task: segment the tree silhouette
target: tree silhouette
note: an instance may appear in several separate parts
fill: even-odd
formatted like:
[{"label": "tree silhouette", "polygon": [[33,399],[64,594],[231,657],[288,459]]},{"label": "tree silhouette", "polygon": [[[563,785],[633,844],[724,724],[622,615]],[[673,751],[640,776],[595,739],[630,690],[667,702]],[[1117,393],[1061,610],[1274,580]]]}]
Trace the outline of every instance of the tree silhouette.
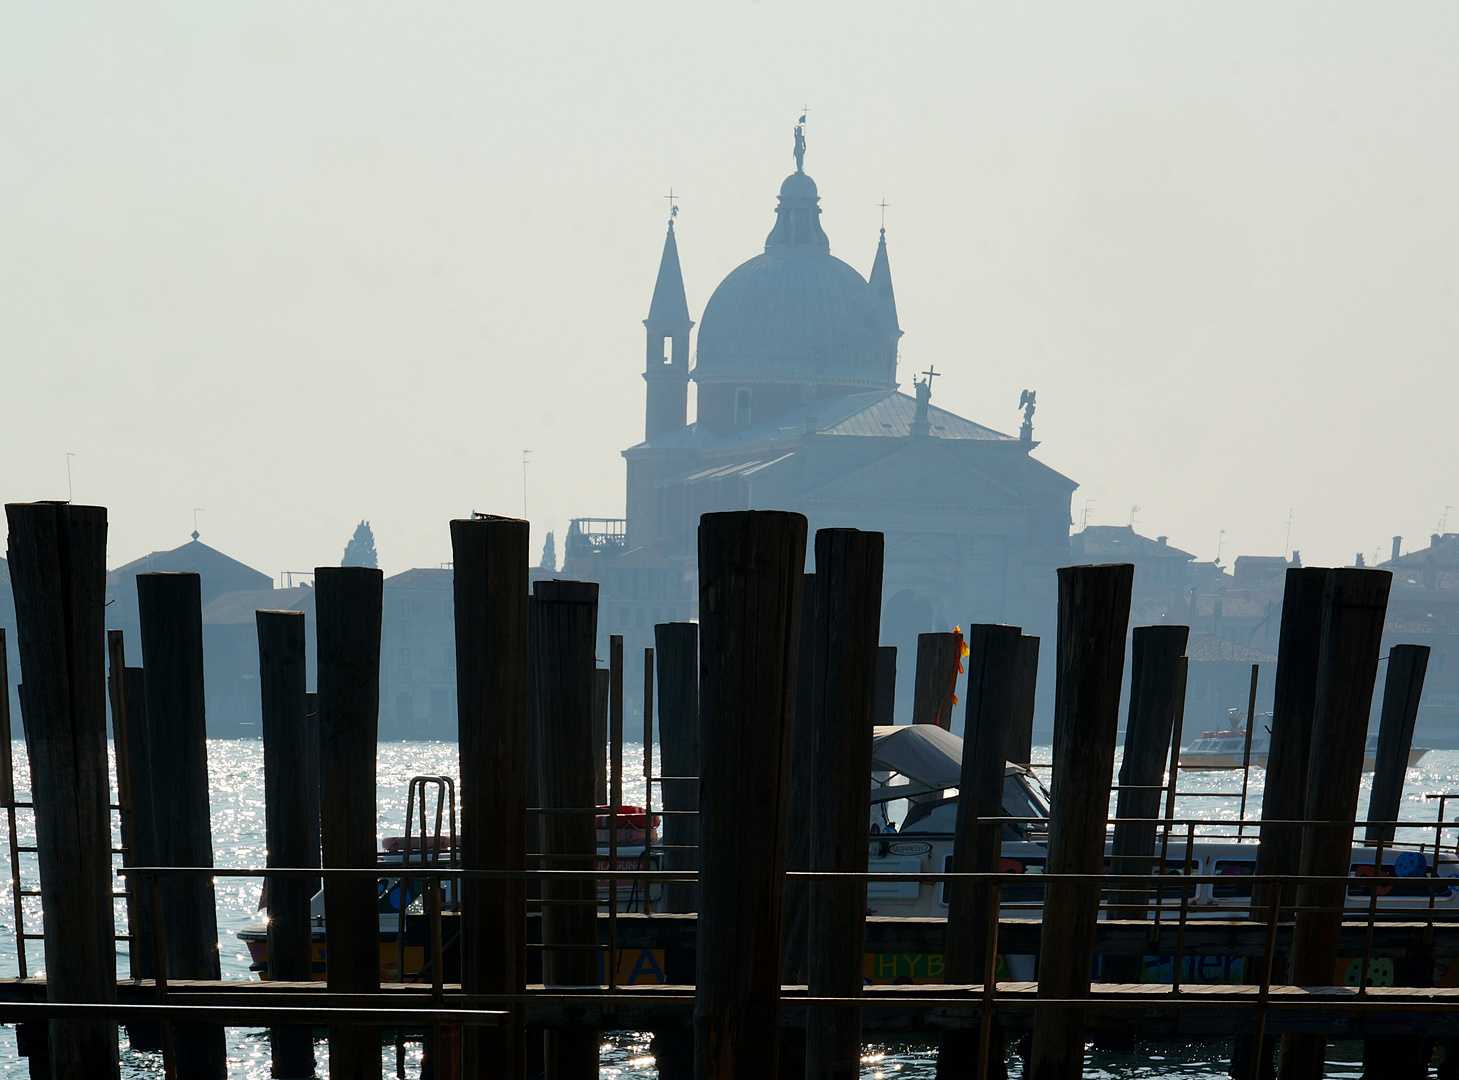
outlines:
[{"label": "tree silhouette", "polygon": [[555,572],[557,568],[554,533],[550,531],[546,534],[540,562],[540,567],[546,571]]},{"label": "tree silhouette", "polygon": [[378,559],[372,530],[368,521],[361,520],[344,551],[341,566],[378,567]]}]

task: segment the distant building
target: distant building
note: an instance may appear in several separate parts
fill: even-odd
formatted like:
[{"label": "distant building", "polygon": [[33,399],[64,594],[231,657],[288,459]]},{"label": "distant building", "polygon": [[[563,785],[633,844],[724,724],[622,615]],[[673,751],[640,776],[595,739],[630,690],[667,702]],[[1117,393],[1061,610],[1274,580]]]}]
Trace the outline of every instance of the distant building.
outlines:
[{"label": "distant building", "polygon": [[223,737],[261,737],[260,671],[256,614],[260,610],[296,610],[305,614],[306,686],[312,690],[316,684],[316,648],[314,588],[300,585],[294,588],[234,591],[221,594],[203,608],[204,675],[209,733]]},{"label": "distant building", "polygon": [[[201,605],[204,613],[225,594],[246,593],[259,598],[262,607],[286,606],[274,601],[273,578],[201,542],[194,531],[191,541],[171,550],[154,552],[109,571],[106,581],[106,626],[122,631],[127,665],[143,666],[136,577],[151,572],[193,572],[200,576]],[[252,647],[252,703],[239,680],[248,677],[237,656],[241,638],[246,639],[247,630],[239,630],[240,622],[211,622],[205,615],[203,628],[204,672],[208,734],[213,737],[257,736],[260,705],[257,695],[257,656],[256,631]],[[228,607],[229,619],[236,617],[234,606]]]},{"label": "distant building", "polygon": [[457,739],[456,656],[452,569],[410,569],[385,579],[380,672],[380,739]]},{"label": "distant building", "polygon": [[1165,536],[1152,538],[1136,533],[1132,526],[1090,526],[1071,536],[1071,562],[1089,564],[1128,562],[1134,565],[1131,626],[1165,621],[1173,599],[1187,595],[1192,589],[1207,591],[1222,587],[1230,580],[1216,564],[1198,562],[1193,554],[1170,544]]},{"label": "distant building", "polygon": [[1186,655],[1188,659],[1183,741],[1187,742],[1208,730],[1222,730],[1228,726],[1231,710],[1235,709],[1244,722],[1250,701],[1250,684],[1252,664],[1260,666],[1256,710],[1259,714],[1271,712],[1275,681],[1276,655],[1222,638],[1205,631],[1193,630],[1189,638]]},{"label": "distant building", "polygon": [[[1430,646],[1431,650],[1415,733],[1415,742],[1437,748],[1459,748],[1459,533],[1431,534],[1428,547],[1402,555],[1400,537],[1394,537],[1392,558],[1380,566],[1394,574],[1382,644],[1385,652],[1395,644],[1406,643]],[[1375,694],[1375,712],[1381,703],[1382,685]]]},{"label": "distant building", "polygon": [[[819,190],[797,161],[797,170],[784,180],[765,250],[729,273],[704,307],[691,369],[690,318],[671,218],[647,320],[645,439],[627,450],[626,517],[567,539],[563,577],[590,577],[603,583],[600,635],[622,632],[630,652],[650,644],[653,622],[694,617],[697,601],[696,525],[705,512],[754,508],[788,509],[807,515],[811,532],[835,525],[881,531],[887,536],[881,641],[899,646],[899,697],[909,695],[917,633],[977,621],[1018,623],[1031,633],[1052,634],[1056,610],[1056,567],[1069,561],[1070,498],[1076,483],[1032,457],[1033,394],[1025,394],[1023,427],[1014,437],[932,405],[934,366],[913,380],[914,395],[898,390],[898,320],[884,229],[868,278],[832,255],[820,221]],[[689,382],[697,385],[697,417],[689,422]]]}]

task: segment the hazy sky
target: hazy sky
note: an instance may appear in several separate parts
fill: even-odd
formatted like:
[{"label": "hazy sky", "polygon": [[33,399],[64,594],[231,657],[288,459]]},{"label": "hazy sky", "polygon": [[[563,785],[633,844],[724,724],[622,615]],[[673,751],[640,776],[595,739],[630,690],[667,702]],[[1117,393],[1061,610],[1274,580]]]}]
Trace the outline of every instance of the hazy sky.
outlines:
[{"label": "hazy sky", "polygon": [[1014,433],[1021,389],[1037,389],[1036,456],[1078,481],[1073,520],[1136,526],[1199,555],[1275,554],[1290,540],[1310,565],[1386,553],[1393,533],[1420,548],[1459,494],[1454,352],[1459,315],[1459,5],[934,5],[765,3],[5,5],[0,12],[0,495],[6,501],[66,497],[69,452],[76,500],[110,507],[110,565],[186,541],[196,515],[203,540],[270,574],[337,563],[357,520],[370,518],[386,573],[450,560],[447,519],[477,510],[521,514],[525,448],[534,560],[544,531],[575,517],[623,514],[623,449],[643,436],[643,331],[672,187],[682,197],[677,229],[692,317],[729,270],[762,250],[801,106],[809,106],[807,171],[818,181],[832,251],[866,274],[874,253],[882,198],[902,328],[900,381],[936,363],[935,404]]}]

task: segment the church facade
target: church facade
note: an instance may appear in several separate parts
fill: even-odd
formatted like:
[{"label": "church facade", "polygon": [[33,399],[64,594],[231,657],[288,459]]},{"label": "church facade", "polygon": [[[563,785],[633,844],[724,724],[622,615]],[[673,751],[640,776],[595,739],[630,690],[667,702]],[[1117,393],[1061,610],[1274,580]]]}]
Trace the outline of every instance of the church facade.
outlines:
[{"label": "church facade", "polygon": [[[913,380],[913,394],[900,392],[898,378],[899,324],[884,229],[868,277],[831,254],[816,184],[802,168],[803,143],[797,131],[797,170],[784,180],[764,250],[730,272],[710,297],[693,332],[671,217],[645,328],[645,440],[623,451],[627,469],[626,517],[618,537],[591,560],[605,584],[600,631],[650,642],[653,619],[645,612],[620,613],[623,589],[605,586],[614,570],[641,563],[669,588],[661,608],[681,610],[695,598],[696,529],[703,512],[753,508],[793,510],[807,516],[811,530],[839,525],[880,531],[886,535],[882,642],[900,647],[901,688],[909,686],[917,633],[976,622],[1016,622],[1032,633],[1052,633],[1056,611],[1056,567],[1068,562],[1071,496],[1076,483],[1033,458],[1031,407],[1020,435],[1006,435],[932,404],[931,379]],[[589,532],[568,539],[568,570],[588,569]],[[688,417],[689,381],[696,383],[697,416]]]}]

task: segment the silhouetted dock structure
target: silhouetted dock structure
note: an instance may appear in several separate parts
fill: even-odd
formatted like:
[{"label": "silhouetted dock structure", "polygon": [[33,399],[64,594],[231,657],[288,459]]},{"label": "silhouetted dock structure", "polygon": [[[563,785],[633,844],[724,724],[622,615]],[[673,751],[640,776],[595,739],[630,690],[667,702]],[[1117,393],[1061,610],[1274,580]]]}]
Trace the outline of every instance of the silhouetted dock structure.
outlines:
[{"label": "silhouetted dock structure", "polygon": [[[318,570],[318,702],[306,693],[302,615],[258,612],[269,866],[214,867],[209,821],[197,575],[144,573],[138,580],[144,668],[125,669],[119,639],[104,628],[105,509],[42,502],[7,505],[32,802],[18,803],[11,781],[8,700],[0,694],[0,801],[7,810],[20,977],[0,982],[0,1021],[21,1025],[33,1077],[118,1077],[119,1024],[133,1044],[161,1048],[169,1077],[222,1077],[224,1025],[271,1026],[275,1077],[313,1075],[313,1029],[327,1028],[332,1077],[378,1076],[382,1038],[422,1038],[431,1076],[596,1078],[601,1030],[653,1030],[661,1077],[857,1077],[864,1036],[884,1032],[942,1042],[943,1076],[1000,1076],[1007,1042],[1026,1038],[1027,1076],[1055,1080],[1080,1076],[1089,1039],[1238,1037],[1237,1072],[1269,1076],[1279,1042],[1283,1080],[1320,1076],[1327,1041],[1362,1037],[1392,1076],[1424,1075],[1426,1039],[1459,1039],[1459,989],[1431,986],[1434,960],[1459,956],[1459,921],[1436,904],[1445,823],[1398,821],[1399,800],[1427,650],[1394,649],[1384,692],[1375,792],[1363,840],[1380,866],[1384,850],[1422,853],[1432,876],[1406,879],[1408,907],[1379,905],[1380,879],[1351,872],[1356,808],[1389,574],[1367,569],[1290,570],[1263,819],[1234,821],[1175,817],[1186,629],[1137,627],[1124,767],[1113,776],[1133,568],[1123,564],[1060,569],[1051,812],[1039,900],[1007,899],[1029,876],[1004,872],[999,844],[1012,819],[1001,806],[1005,762],[1028,753],[1039,640],[990,624],[929,638],[916,677],[917,722],[950,724],[952,670],[966,663],[965,743],[950,871],[869,873],[871,737],[891,695],[878,637],[883,549],[881,534],[830,528],[809,538],[804,517],[774,510],[706,514],[699,525],[700,624],[662,624],[644,660],[645,854],[620,859],[625,685],[639,665],[613,636],[604,674],[596,667],[597,586],[579,581],[528,582],[527,523],[486,516],[452,522],[460,741],[460,836],[451,784],[451,838],[412,809],[399,864],[381,864],[374,834],[382,575],[360,567]],[[219,978],[214,877],[267,880],[270,981]],[[394,980],[382,979],[380,879],[424,881],[422,961],[407,970],[405,942],[392,943]],[[15,813],[35,813],[47,978],[28,978]],[[1192,870],[1196,842],[1247,835],[1254,872],[1220,913],[1196,901],[1230,876],[1169,871],[1173,857]],[[869,883],[946,883],[948,918],[866,917]],[[867,953],[943,958],[943,984],[864,985]],[[1188,962],[1196,956],[1242,957],[1242,984],[1198,985]],[[325,979],[317,976],[308,898],[321,880],[327,909]],[[658,985],[625,985],[618,959],[632,949],[659,956]],[[1037,958],[1037,981],[997,977],[1007,956]],[[107,665],[118,767],[115,803],[107,763]],[[652,913],[619,911],[619,890],[657,897]],[[1169,981],[1139,982],[1150,954],[1171,958]],[[122,875],[112,877],[111,813],[121,813]],[[1332,985],[1339,957],[1360,958],[1354,985]],[[1377,959],[1393,960],[1394,985],[1370,985]],[[1395,828],[1431,828],[1432,841],[1400,843]],[[131,977],[116,971],[116,940],[126,940]],[[112,903],[121,887],[128,923],[119,935]],[[1119,789],[1110,854],[1108,804]],[[652,774],[655,722],[663,758]]]}]

